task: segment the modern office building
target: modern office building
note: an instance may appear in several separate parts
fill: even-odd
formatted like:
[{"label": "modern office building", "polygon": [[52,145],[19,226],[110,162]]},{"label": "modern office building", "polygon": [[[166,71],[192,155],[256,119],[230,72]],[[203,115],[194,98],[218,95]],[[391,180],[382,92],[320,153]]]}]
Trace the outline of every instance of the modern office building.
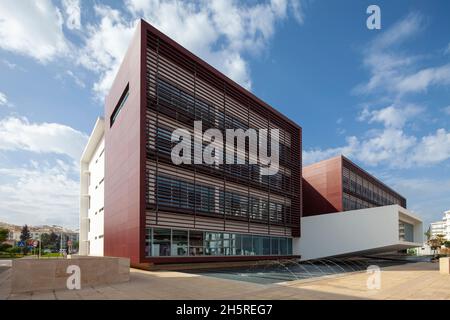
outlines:
[{"label": "modern office building", "polygon": [[395,191],[342,155],[303,167],[303,201],[304,205],[302,223],[302,237],[298,247],[303,260],[351,254],[370,254],[393,251],[398,251],[421,246],[423,241],[422,222],[420,218],[406,209],[406,199]]},{"label": "modern office building", "polygon": [[[296,124],[144,21],[141,20],[106,100],[104,130],[104,148],[101,135],[96,133],[97,125],[81,160],[81,207],[81,236],[85,243],[84,254],[94,254],[94,241],[100,241],[96,251],[100,252],[103,241],[103,255],[129,257],[133,265],[155,263],[257,260],[294,256],[291,239],[300,237],[301,197],[301,128]],[[174,165],[171,159],[171,133],[180,127],[193,133],[195,120],[202,120],[204,129],[217,128],[225,133],[225,129],[279,129],[280,150],[279,169],[276,175],[261,175],[259,164],[189,164]],[[104,175],[96,167],[98,158],[104,154]],[[104,184],[104,204],[94,196],[103,192]],[[92,229],[99,222],[103,228]]]},{"label": "modern office building", "polygon": [[[335,158],[306,167],[302,180],[302,132],[299,126],[144,21],[140,22],[105,103],[105,120],[98,120],[81,160],[80,254],[129,257],[132,265],[145,268],[151,264],[198,262],[220,262],[299,258],[311,259],[360,251],[383,250],[419,246],[422,225],[420,219],[407,212],[405,199],[344,157]],[[189,135],[188,142],[200,140],[200,150],[209,145],[200,139],[204,131],[211,128],[224,132],[228,129],[256,129],[279,129],[279,169],[275,175],[264,175],[261,163],[249,164],[256,154],[250,150],[251,136],[244,143],[246,151],[236,153],[235,158],[243,156],[245,164],[214,163],[210,164],[173,164],[172,148],[180,142],[171,135],[179,128]],[[182,151],[183,158],[197,162],[196,143]],[[359,245],[349,230],[357,226],[365,239]],[[203,130],[197,133],[195,121],[202,121]],[[232,149],[240,143],[233,138]],[[215,150],[213,158],[221,156]],[[305,210],[309,217],[301,218]]]},{"label": "modern office building", "polygon": [[325,160],[303,167],[303,200],[304,205],[303,216],[307,216],[376,207],[396,204],[406,209],[406,199],[395,191],[373,176],[355,164],[344,156],[338,156],[333,158]]},{"label": "modern office building", "polygon": [[104,256],[104,187],[105,177],[104,173],[105,161],[105,151],[104,132],[105,122],[102,118],[98,118],[81,158],[80,165],[80,230],[79,253],[83,255]]}]

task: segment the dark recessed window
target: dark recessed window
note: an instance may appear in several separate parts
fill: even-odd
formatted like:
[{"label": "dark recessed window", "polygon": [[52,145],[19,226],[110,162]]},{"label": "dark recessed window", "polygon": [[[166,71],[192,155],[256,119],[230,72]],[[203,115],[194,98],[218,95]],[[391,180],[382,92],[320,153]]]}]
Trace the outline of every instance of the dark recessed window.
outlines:
[{"label": "dark recessed window", "polygon": [[110,122],[110,126],[112,126],[114,123],[125,104],[129,95],[129,85],[128,83],[118,102],[111,116]]}]

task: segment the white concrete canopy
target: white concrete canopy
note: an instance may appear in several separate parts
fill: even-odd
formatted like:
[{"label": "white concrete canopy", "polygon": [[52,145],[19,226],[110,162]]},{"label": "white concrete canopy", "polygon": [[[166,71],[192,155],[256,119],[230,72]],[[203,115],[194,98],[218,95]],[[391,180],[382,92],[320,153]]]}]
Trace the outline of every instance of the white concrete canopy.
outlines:
[{"label": "white concrete canopy", "polygon": [[[294,243],[294,254],[300,254],[303,260],[307,260],[351,254],[369,254],[394,251],[421,246],[423,242],[423,228],[421,219],[404,208],[397,205],[379,207],[326,214],[307,217],[303,217],[301,221],[301,238]],[[413,241],[405,241],[400,239],[400,222],[406,223],[413,226]]]}]

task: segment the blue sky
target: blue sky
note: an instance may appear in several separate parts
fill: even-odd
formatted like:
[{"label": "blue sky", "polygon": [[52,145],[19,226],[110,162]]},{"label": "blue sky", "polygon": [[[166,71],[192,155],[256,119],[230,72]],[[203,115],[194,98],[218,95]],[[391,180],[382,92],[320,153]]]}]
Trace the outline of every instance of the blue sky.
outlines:
[{"label": "blue sky", "polygon": [[[440,219],[443,211],[450,208],[450,23],[448,17],[449,1],[315,1],[311,0],[233,1],[163,1],[151,0],[101,1],[55,0],[25,1],[0,1],[0,220],[20,224],[57,224],[73,227],[78,226],[78,160],[96,118],[103,114],[103,100],[127,47],[138,18],[142,17],[297,122],[303,127],[304,162],[308,163],[343,153],[407,197],[409,208],[421,215],[426,223]],[[381,30],[366,29],[366,7],[376,3],[381,9]]]}]

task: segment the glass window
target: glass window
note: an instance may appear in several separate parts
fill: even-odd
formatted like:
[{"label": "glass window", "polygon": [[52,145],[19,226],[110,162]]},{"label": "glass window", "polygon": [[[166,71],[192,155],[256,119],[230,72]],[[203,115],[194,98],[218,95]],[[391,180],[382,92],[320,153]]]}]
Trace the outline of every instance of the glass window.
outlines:
[{"label": "glass window", "polygon": [[182,230],[173,230],[172,233],[172,256],[186,256],[188,253],[188,231]]},{"label": "glass window", "polygon": [[110,122],[110,126],[111,128],[125,104],[128,98],[129,94],[129,86],[128,83],[120,99],[111,116]]},{"label": "glass window", "polygon": [[285,238],[280,238],[280,254],[283,255],[287,255],[287,239]]},{"label": "glass window", "polygon": [[278,255],[279,253],[279,239],[277,238],[271,238],[271,255]]},{"label": "glass window", "polygon": [[292,255],[292,239],[288,238],[261,236],[254,235],[216,232],[209,232],[189,230],[174,230],[162,228],[147,228],[145,236],[145,255],[148,257],[152,256],[156,257],[161,256],[190,256],[213,255],[217,256],[256,255]]},{"label": "glass window", "polygon": [[252,244],[252,237],[249,235],[243,235],[242,238],[243,251],[243,255],[253,255]]},{"label": "glass window", "polygon": [[232,234],[226,233],[225,233],[222,235],[223,255],[231,255],[231,249],[233,245],[232,242],[231,238]]},{"label": "glass window", "polygon": [[170,229],[166,229],[155,228],[153,231],[152,255],[153,256],[170,256],[171,240],[171,231]]},{"label": "glass window", "polygon": [[253,251],[255,255],[263,255],[263,238],[260,236],[253,236]]},{"label": "glass window", "polygon": [[290,238],[287,239],[288,249],[288,255],[292,255],[293,250],[292,247],[292,239]]},{"label": "glass window", "polygon": [[238,234],[236,234],[235,237],[235,244],[236,242],[235,249],[235,254],[238,255],[243,255],[242,246],[242,235]]},{"label": "glass window", "polygon": [[194,256],[203,255],[204,253],[204,249],[203,245],[204,241],[204,233],[200,231],[190,231],[189,234],[189,255]]},{"label": "glass window", "polygon": [[149,228],[146,230],[145,241],[145,256],[151,256],[151,244],[152,234],[152,230],[153,229]]},{"label": "glass window", "polygon": [[206,232],[205,235],[205,254],[208,255],[223,255],[223,245],[222,234],[220,233]]},{"label": "glass window", "polygon": [[271,242],[270,237],[263,237],[263,255],[270,255],[271,253]]}]

